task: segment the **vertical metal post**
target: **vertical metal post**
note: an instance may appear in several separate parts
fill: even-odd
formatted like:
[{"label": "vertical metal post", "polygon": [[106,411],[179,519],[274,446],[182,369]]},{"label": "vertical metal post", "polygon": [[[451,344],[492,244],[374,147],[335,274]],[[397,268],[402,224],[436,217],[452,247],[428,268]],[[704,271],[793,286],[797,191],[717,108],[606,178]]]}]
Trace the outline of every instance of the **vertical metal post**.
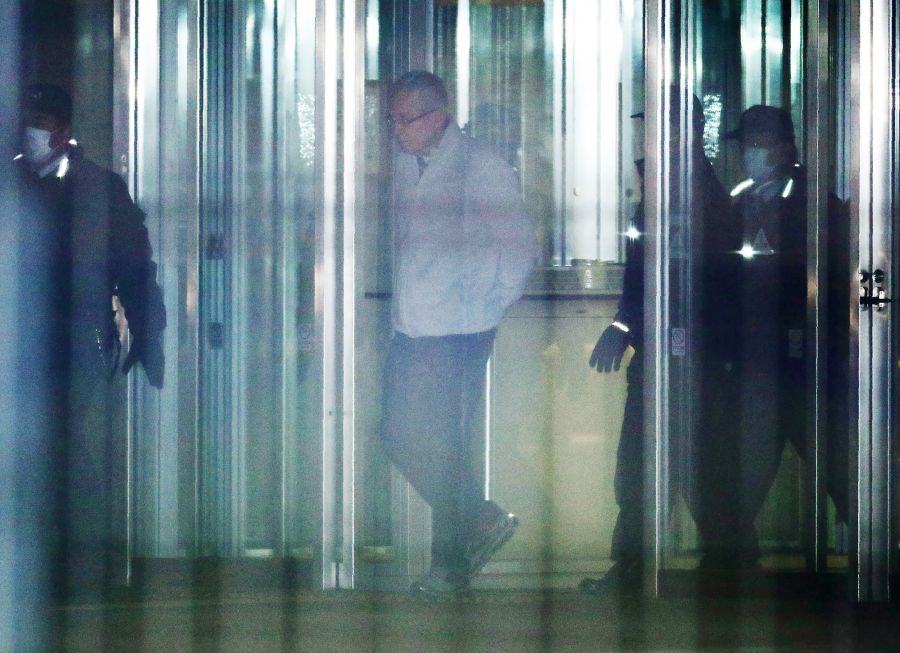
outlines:
[{"label": "vertical metal post", "polygon": [[364,185],[359,178],[364,176],[364,102],[365,82],[366,0],[345,0],[343,16],[343,174],[342,325],[342,475],[341,564],[339,579],[340,587],[353,587],[355,578],[355,513],[356,479],[355,448],[356,344],[357,217],[364,204]]},{"label": "vertical metal post", "polygon": [[337,303],[338,299],[337,276],[337,207],[338,65],[340,61],[338,7],[332,0],[317,0],[316,134],[320,137],[316,149],[317,187],[320,191],[317,206],[316,282],[317,292],[317,340],[322,343],[322,430],[321,541],[322,547],[316,570],[321,588],[334,588],[337,582],[336,571],[338,538],[336,530],[339,493],[337,474],[339,460],[337,412],[339,368],[337,346]]},{"label": "vertical metal post", "polygon": [[547,57],[552,63],[552,105],[553,127],[553,171],[554,207],[557,217],[553,232],[552,265],[564,265],[566,261],[565,245],[566,241],[565,227],[566,223],[566,188],[564,164],[566,159],[565,140],[566,117],[565,106],[565,88],[564,84],[565,72],[564,48],[565,44],[565,11],[564,0],[551,0],[550,10],[546,19],[546,32],[551,35]]},{"label": "vertical metal post", "polygon": [[827,558],[826,425],[827,338],[826,307],[827,292],[821,292],[827,282],[828,203],[827,198],[829,168],[830,92],[828,1],[814,0],[807,4],[804,80],[806,149],[803,160],[807,163],[807,315],[806,322],[807,398],[805,488],[803,536],[808,568],[817,572],[825,571]]},{"label": "vertical metal post", "polygon": [[456,111],[457,122],[461,125],[466,125],[469,121],[469,111],[470,99],[469,95],[470,85],[471,27],[470,12],[470,0],[459,0],[457,6],[456,41],[456,100],[457,104]]},{"label": "vertical metal post", "polygon": [[[113,159],[110,163],[112,169],[123,177],[129,185],[129,189],[133,192],[133,184],[129,173],[132,159],[131,118],[130,110],[133,106],[132,100],[132,38],[131,29],[133,13],[133,0],[115,0],[113,8],[113,41],[114,45],[113,68],[113,141],[112,145]],[[125,530],[126,583],[131,581],[131,560],[134,553],[133,466],[133,453],[135,436],[131,409],[132,401],[129,383],[127,421],[125,511],[126,524]]]},{"label": "vertical metal post", "polygon": [[[856,395],[851,394],[851,408],[857,411],[851,426],[851,512],[851,595],[861,601],[886,600],[889,596],[891,498],[890,494],[891,446],[894,383],[891,344],[891,306],[882,312],[871,307],[864,310],[859,305],[858,284],[851,295],[851,366],[856,368],[858,384]],[[894,247],[892,225],[895,209],[892,198],[895,169],[893,148],[897,135],[893,133],[892,106],[897,100],[890,91],[893,87],[892,71],[895,19],[892,0],[865,0],[854,4],[851,16],[853,124],[854,128],[851,182],[851,239],[851,268],[871,272],[882,270],[889,285],[894,276],[890,256]]]},{"label": "vertical metal post", "polygon": [[669,34],[672,0],[655,0],[646,4],[645,137],[646,166],[645,185],[646,234],[645,285],[645,355],[644,409],[645,413],[644,482],[646,592],[650,595],[658,594],[658,576],[662,558],[666,516],[665,510],[668,491],[665,474],[665,456],[668,431],[667,390],[668,369],[665,343],[667,310],[667,242],[664,210],[667,192],[664,148],[668,106],[668,73],[671,69]]},{"label": "vertical metal post", "polygon": [[[25,448],[18,437],[28,422],[39,425],[42,420],[35,416],[29,419],[25,397],[40,402],[42,379],[36,379],[17,390],[16,372],[19,348],[27,344],[20,333],[18,309],[20,288],[19,269],[19,228],[17,218],[20,214],[16,188],[17,171],[11,157],[5,156],[0,163],[0,215],[5,216],[0,225],[0,314],[0,447],[0,650],[42,650],[51,648],[44,609],[49,598],[49,588],[36,572],[46,565],[40,554],[45,547],[27,537],[44,531],[39,515],[46,510],[49,497],[36,493],[30,506],[28,499],[33,489],[49,486],[47,470],[39,463],[27,470],[33,480],[23,488],[20,479],[21,450]],[[0,74],[6,82],[0,89],[0,146],[4,152],[17,151],[17,126],[19,121],[19,3],[9,2],[0,6]],[[30,550],[37,552],[31,560],[23,559],[18,543],[27,543]],[[50,433],[30,433],[34,444],[49,439]],[[28,339],[40,337],[40,334],[28,334]]]}]

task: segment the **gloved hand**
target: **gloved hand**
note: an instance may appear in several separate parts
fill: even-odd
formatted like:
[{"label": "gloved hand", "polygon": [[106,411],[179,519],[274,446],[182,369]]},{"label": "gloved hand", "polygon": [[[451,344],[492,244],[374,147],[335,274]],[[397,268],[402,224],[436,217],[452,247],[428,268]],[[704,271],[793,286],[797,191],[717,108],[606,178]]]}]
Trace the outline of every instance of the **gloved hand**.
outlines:
[{"label": "gloved hand", "polygon": [[136,362],[140,361],[151,385],[159,389],[163,388],[165,361],[160,338],[151,339],[135,339],[132,343],[122,368],[123,374],[127,374],[131,368]]},{"label": "gloved hand", "polygon": [[619,370],[624,353],[630,343],[630,334],[610,324],[602,333],[596,344],[589,360],[589,365],[602,373]]}]

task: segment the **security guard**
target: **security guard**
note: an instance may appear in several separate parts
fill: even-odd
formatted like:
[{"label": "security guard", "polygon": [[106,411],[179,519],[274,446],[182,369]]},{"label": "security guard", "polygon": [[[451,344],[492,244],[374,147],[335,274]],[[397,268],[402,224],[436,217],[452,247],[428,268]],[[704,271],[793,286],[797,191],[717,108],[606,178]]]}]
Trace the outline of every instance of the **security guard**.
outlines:
[{"label": "security guard", "polygon": [[[698,482],[702,503],[698,521],[705,545],[704,568],[754,568],[760,555],[754,522],[774,480],[786,441],[790,440],[801,456],[805,453],[807,264],[806,171],[799,163],[790,113],[777,107],[756,105],[743,112],[738,128],[724,137],[738,139],[746,178],[732,190],[734,224],[721,230],[718,247],[709,260],[718,262],[705,277],[704,310],[708,349],[704,371]],[[832,358],[838,380],[846,346],[846,299],[840,300],[841,275],[846,275],[846,213],[841,202],[832,196],[829,201],[831,290],[828,315],[833,328]],[[847,515],[846,436],[842,436],[841,420],[846,414],[846,398],[841,402],[839,384],[833,384],[834,428],[829,441],[829,487],[842,520]]]},{"label": "security guard", "polygon": [[[626,259],[622,298],[614,320],[599,337],[588,363],[602,374],[618,369],[629,345],[635,349],[626,371],[627,391],[617,455],[614,490],[619,511],[612,538],[612,558],[615,565],[601,578],[584,578],[578,587],[589,595],[639,589],[642,575],[644,514],[643,510],[644,364],[644,205],[642,200],[626,233]],[[693,95],[693,135],[690,167],[692,221],[697,225],[727,215],[729,208],[728,197],[703,150],[702,137],[705,122],[702,106],[698,98]],[[675,120],[680,114],[681,90],[674,86],[670,93],[671,114]],[[675,183],[686,166],[676,158],[672,163],[670,173]],[[635,162],[643,193],[644,159]],[[644,113],[636,113],[631,118],[643,119]]]},{"label": "security guard", "polygon": [[[126,372],[139,361],[152,387],[162,388],[164,368],[162,338],[166,317],[143,214],[131,199],[122,178],[88,160],[71,135],[72,99],[62,88],[47,83],[29,86],[24,94],[22,152],[17,158],[20,185],[20,244],[22,276],[29,281],[29,291],[20,297],[24,333],[43,333],[41,340],[24,349],[17,372],[25,382],[42,384],[44,400],[32,408],[34,430],[23,429],[23,437],[38,437],[34,431],[50,432],[48,455],[55,513],[48,548],[57,565],[55,584],[67,594],[97,594],[121,573],[115,554],[124,543],[124,519],[114,519],[116,470],[124,464],[123,448],[110,421],[123,397],[123,386],[115,381],[118,371]],[[120,329],[126,322],[132,343],[123,364],[119,359]]]}]

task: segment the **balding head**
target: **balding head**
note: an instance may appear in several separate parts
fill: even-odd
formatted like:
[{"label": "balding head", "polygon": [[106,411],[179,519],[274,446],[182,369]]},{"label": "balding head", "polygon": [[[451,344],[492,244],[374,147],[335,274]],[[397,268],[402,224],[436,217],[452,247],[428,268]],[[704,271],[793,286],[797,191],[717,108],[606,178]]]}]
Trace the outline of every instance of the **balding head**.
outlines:
[{"label": "balding head", "polygon": [[421,70],[415,70],[406,73],[396,80],[391,86],[389,100],[393,101],[400,93],[408,94],[415,102],[417,110],[421,112],[430,111],[447,111],[449,106],[448,94],[443,79],[429,72]]},{"label": "balding head", "polygon": [[448,98],[445,86],[440,78],[426,71],[410,71],[395,81],[390,90],[388,121],[392,128],[397,141],[403,151],[417,155],[425,155],[437,147],[450,120],[447,110]]}]

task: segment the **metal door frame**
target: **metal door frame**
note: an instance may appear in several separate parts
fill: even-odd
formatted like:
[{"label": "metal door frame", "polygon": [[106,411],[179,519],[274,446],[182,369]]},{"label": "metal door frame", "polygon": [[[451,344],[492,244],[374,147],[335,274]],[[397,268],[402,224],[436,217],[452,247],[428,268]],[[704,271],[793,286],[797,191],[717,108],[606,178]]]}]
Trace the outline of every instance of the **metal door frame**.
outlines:
[{"label": "metal door frame", "polygon": [[[881,601],[890,598],[892,490],[892,437],[896,416],[896,381],[892,356],[893,322],[890,306],[882,312],[861,308],[859,278],[850,279],[851,332],[850,443],[851,514],[849,594],[858,601]],[[892,229],[898,213],[894,194],[897,182],[896,140],[898,103],[896,97],[896,73],[897,0],[864,0],[850,4],[852,169],[851,174],[851,269],[855,278],[860,271],[884,270],[888,295],[896,291],[896,273],[890,262],[896,250]]]}]

